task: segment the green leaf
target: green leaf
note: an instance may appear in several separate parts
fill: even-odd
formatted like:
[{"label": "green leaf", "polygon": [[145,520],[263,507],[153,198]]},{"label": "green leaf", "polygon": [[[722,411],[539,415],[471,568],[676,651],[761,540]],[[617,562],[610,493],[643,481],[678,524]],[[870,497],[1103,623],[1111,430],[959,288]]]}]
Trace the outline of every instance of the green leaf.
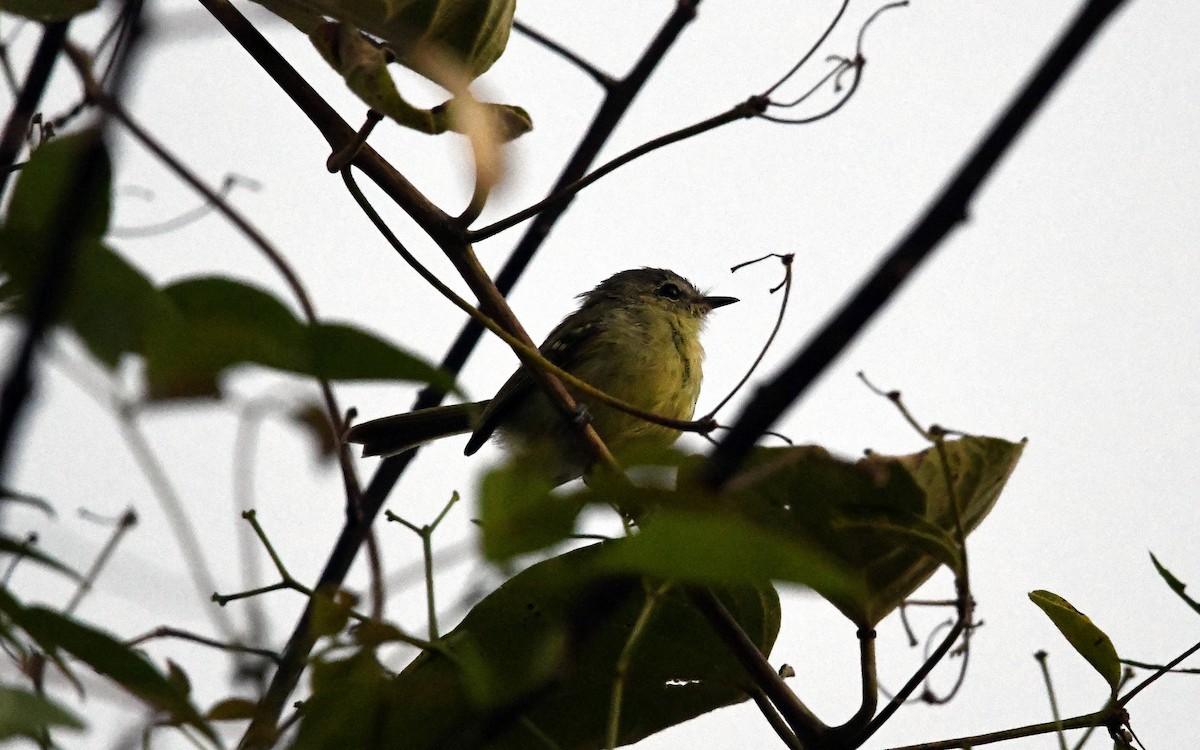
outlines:
[{"label": "green leaf", "polygon": [[173,722],[190,724],[207,736],[215,740],[215,734],[201,718],[197,710],[175,682],[157,670],[142,654],[123,644],[108,633],[84,624],[70,617],[42,607],[25,607],[0,588],[0,609],[52,658],[60,649],[86,664],[99,674],[112,680],[151,707],[165,713]]},{"label": "green leaf", "polygon": [[72,580],[78,582],[83,580],[82,575],[60,561],[40,551],[29,542],[25,540],[17,540],[0,534],[0,553],[7,553],[22,558],[34,561],[65,575]]},{"label": "green leaf", "polygon": [[27,611],[23,626],[27,631],[35,630],[100,674],[111,679],[150,706],[165,713],[175,722],[190,724],[210,738],[215,738],[213,732],[202,720],[197,710],[175,683],[156,669],[143,655],[102,631],[83,624],[56,612],[40,607],[30,607]]},{"label": "green leaf", "polygon": [[45,23],[50,22],[63,21],[92,10],[98,5],[98,0],[0,0],[0,11],[24,17],[30,20]]},{"label": "green leaf", "polygon": [[376,380],[396,380],[431,384],[444,390],[457,392],[453,379],[446,372],[374,335],[355,327],[343,324],[321,323],[316,327],[307,329],[312,355],[311,369],[303,374],[312,374],[333,381]]},{"label": "green leaf", "polygon": [[[390,697],[390,678],[371,650],[361,650],[348,659],[334,661],[316,660],[311,667],[312,694],[304,705],[296,738],[290,750],[366,750],[385,747],[403,737],[405,748],[417,748],[407,736],[384,734],[381,730],[386,724],[386,715]],[[413,696],[413,700],[420,700],[421,696]]]},{"label": "green leaf", "polygon": [[966,437],[944,443],[953,494],[947,488],[942,458],[935,447],[909,456],[890,457],[874,454],[855,462],[840,460],[817,446],[756,450],[742,472],[728,484],[722,503],[760,526],[790,538],[794,544],[840,561],[843,572],[857,580],[857,585],[840,587],[841,593],[816,588],[857,625],[871,628],[922,585],[944,561],[956,567],[959,556],[954,535],[954,498],[961,506],[964,531],[970,533],[992,508],[1025,445],[993,438]]},{"label": "green leaf", "polygon": [[[487,70],[505,50],[512,24],[515,0],[266,0],[256,0],[306,34],[328,64],[343,77],[349,89],[372,108],[404,126],[432,135],[452,130],[477,136],[479,121],[454,115],[454,99],[430,110],[415,107],[400,94],[387,66],[395,61],[467,99],[466,85]],[[499,142],[510,141],[533,127],[528,113],[518,106],[488,103],[481,105],[487,113],[489,139]]]},{"label": "green leaf", "polygon": [[[90,129],[54,139],[35,150],[22,170],[14,187],[5,222],[12,229],[44,238],[60,228],[64,215],[70,213],[81,238],[99,239],[106,231],[110,212],[111,176],[110,161],[96,130]],[[96,169],[95,192],[87,196],[83,206],[67,205],[72,197],[66,187],[75,183],[89,166]],[[88,165],[96,147],[101,149],[99,164]],[[40,5],[43,0],[32,0]]]},{"label": "green leaf", "polygon": [[[371,108],[404,126],[431,135],[452,131],[470,135],[469,118],[461,112],[462,107],[480,107],[484,117],[479,122],[483,127],[482,135],[496,143],[511,141],[532,129],[532,119],[523,108],[512,105],[476,102],[469,96],[454,98],[431,109],[419,108],[409,103],[400,93],[388,69],[390,56],[387,50],[363,38],[358,28],[351,24],[328,21],[319,24],[309,32],[310,40],[329,65],[341,75],[349,89]],[[447,87],[453,90],[455,85],[440,75]]]},{"label": "green leaf", "polygon": [[1152,562],[1158,572],[1171,589],[1195,611],[1200,614],[1200,603],[1185,594],[1184,592],[1186,585],[1176,577],[1162,565],[1156,557],[1151,553]]},{"label": "green leaf", "polygon": [[480,521],[482,546],[485,557],[494,562],[504,562],[517,555],[550,546],[566,538],[574,531],[575,520],[583,504],[576,499],[559,497],[552,494],[555,484],[552,477],[546,475],[543,464],[530,457],[518,457],[484,475],[480,490]]},{"label": "green leaf", "polygon": [[[147,322],[170,312],[146,276],[101,243],[110,211],[110,171],[107,154],[88,160],[90,149],[97,148],[94,133],[86,132],[57,139],[36,150],[17,181],[8,215],[0,232],[0,269],[6,277],[1,294],[12,312],[25,315],[36,291],[65,216],[82,225],[59,322],[74,331],[98,360],[112,369],[123,353],[140,351]],[[96,188],[83,207],[65,205],[71,191],[67,189],[77,178],[79,170],[88,168],[89,160],[96,172],[92,180]]]},{"label": "green leaf", "polygon": [[258,705],[256,701],[243,698],[227,698],[213,705],[205,715],[205,719],[209,721],[234,721],[252,719],[257,715]]},{"label": "green leaf", "polygon": [[313,327],[300,320],[273,295],[253,285],[221,277],[198,277],[171,284],[163,292],[177,314],[163,320],[151,330],[147,346],[147,390],[153,398],[208,396],[219,394],[218,380],[229,368],[242,364],[256,364],[284,371],[339,380],[395,379],[449,386],[453,383],[446,373],[373,335],[347,325],[321,323]]},{"label": "green leaf", "polygon": [[648,574],[676,580],[706,583],[753,583],[765,580],[782,580],[809,585],[861,627],[873,627],[944,564],[958,571],[961,559],[954,518],[954,499],[961,505],[964,532],[972,531],[994,504],[1024,445],[990,438],[967,437],[943,444],[954,494],[948,490],[941,454],[934,448],[908,456],[889,457],[876,454],[851,463],[815,446],[755,450],[743,471],[716,497],[699,481],[702,460],[659,455],[649,463],[667,468],[679,466],[678,490],[637,487],[590,478],[589,489],[568,502],[506,468],[488,476],[483,495],[483,543],[489,557],[497,560],[558,542],[571,531],[579,503],[607,504],[639,518],[640,531],[624,544],[611,546],[597,561],[605,570]]},{"label": "green leaf", "polygon": [[312,598],[313,612],[311,622],[312,632],[317,636],[331,636],[341,632],[346,627],[352,610],[357,603],[357,597],[352,593],[343,589],[338,589],[332,597],[321,591],[316,592]]},{"label": "green leaf", "polygon": [[606,571],[637,572],[670,579],[703,583],[754,583],[772,580],[782,580],[804,584],[832,600],[866,597],[866,591],[861,582],[836,559],[814,542],[800,543],[794,534],[780,534],[731,512],[697,512],[673,508],[655,513],[640,533],[605,546],[596,563],[599,568]]},{"label": "green leaf", "polygon": [[1114,646],[1108,636],[1102,631],[1085,615],[1060,596],[1044,590],[1029,592],[1029,598],[1042,609],[1075,650],[1082,655],[1109,684],[1114,695],[1119,685],[1122,668]]},{"label": "green leaf", "polygon": [[6,740],[16,737],[25,737],[38,741],[46,740],[48,730],[52,727],[61,727],[77,730],[82,729],[86,726],[75,714],[45,696],[16,688],[0,685],[0,741]]},{"label": "green leaf", "polygon": [[35,628],[31,629],[27,623],[28,610],[10,594],[5,587],[0,586],[0,612],[7,616],[7,621],[0,617],[0,637],[9,644],[13,651],[19,653],[22,661],[38,657],[34,650],[14,632],[12,626],[22,629],[28,638],[34,641],[41,650],[42,656],[54,664],[75,689],[80,697],[84,696],[83,686],[59,651],[58,645]]},{"label": "green leaf", "polygon": [[458,74],[474,79],[487,70],[504,51],[512,25],[515,0],[351,0],[255,0],[290,22],[305,34],[310,34],[328,17],[363,31],[386,44],[395,55],[398,62],[435,81],[442,77],[429,58],[443,54],[459,69]]},{"label": "green leaf", "polygon": [[[313,693],[300,727],[296,748],[369,748],[381,746],[382,738],[403,737],[406,750],[453,748],[523,748],[544,746],[530,727],[562,748],[602,748],[617,659],[628,642],[631,628],[646,602],[646,589],[636,576],[597,577],[595,561],[603,545],[594,545],[543,562],[524,570],[478,604],[442,642],[454,659],[434,653],[421,654],[395,678],[386,682],[372,658],[364,654],[314,673]],[[620,744],[626,744],[719,707],[747,699],[745,672],[719,641],[708,623],[681,590],[662,595],[635,649],[622,706]],[[780,614],[777,593],[769,586],[737,586],[718,590],[719,598],[763,653],[769,653],[778,631]]]}]

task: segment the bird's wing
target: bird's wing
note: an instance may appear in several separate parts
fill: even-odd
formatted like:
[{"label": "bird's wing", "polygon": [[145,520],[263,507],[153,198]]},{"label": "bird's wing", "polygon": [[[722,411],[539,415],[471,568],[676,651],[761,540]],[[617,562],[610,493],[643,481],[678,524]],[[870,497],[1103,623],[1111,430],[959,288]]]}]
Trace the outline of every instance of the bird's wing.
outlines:
[{"label": "bird's wing", "polygon": [[[464,450],[466,455],[472,455],[489,439],[499,425],[503,424],[511,410],[523,401],[537,386],[525,365],[521,365],[508,379],[484,409],[479,422]],[[547,338],[539,350],[546,359],[564,370],[573,371],[579,352],[587,350],[587,342],[599,334],[600,328],[596,323],[576,324],[574,315],[564,320]]]}]

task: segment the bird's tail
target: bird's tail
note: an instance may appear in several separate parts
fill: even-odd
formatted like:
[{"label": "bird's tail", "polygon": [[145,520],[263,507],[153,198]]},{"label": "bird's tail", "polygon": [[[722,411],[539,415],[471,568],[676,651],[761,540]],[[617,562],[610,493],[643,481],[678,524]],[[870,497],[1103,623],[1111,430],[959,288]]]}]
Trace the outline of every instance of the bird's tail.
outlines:
[{"label": "bird's tail", "polygon": [[346,434],[347,442],[364,445],[363,456],[389,456],[398,454],[437,439],[472,431],[488,401],[434,407],[385,417],[353,425]]}]

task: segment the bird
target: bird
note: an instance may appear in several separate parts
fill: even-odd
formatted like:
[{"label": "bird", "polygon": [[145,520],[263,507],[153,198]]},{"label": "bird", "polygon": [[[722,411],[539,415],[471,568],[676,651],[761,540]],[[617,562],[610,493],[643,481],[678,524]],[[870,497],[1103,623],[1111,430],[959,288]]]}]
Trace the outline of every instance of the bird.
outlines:
[{"label": "bird", "polygon": [[[733,297],[706,295],[681,275],[666,269],[646,267],[620,271],[579,296],[581,305],[554,328],[538,350],[547,360],[589,384],[643,410],[681,420],[691,420],[700,393],[704,352],[699,337],[707,316],[716,309],[739,301]],[[521,365],[490,400],[433,407],[361,422],[347,430],[346,441],[364,445],[363,456],[393,456],[436,439],[471,432],[464,453],[471,456],[495,433],[507,451],[536,456],[557,484],[582,476],[591,468],[592,454],[583,443],[578,429],[559,413],[531,376],[527,365]],[[602,440],[615,455],[672,445],[681,432],[626,413],[603,403],[591,403],[568,387]]]}]

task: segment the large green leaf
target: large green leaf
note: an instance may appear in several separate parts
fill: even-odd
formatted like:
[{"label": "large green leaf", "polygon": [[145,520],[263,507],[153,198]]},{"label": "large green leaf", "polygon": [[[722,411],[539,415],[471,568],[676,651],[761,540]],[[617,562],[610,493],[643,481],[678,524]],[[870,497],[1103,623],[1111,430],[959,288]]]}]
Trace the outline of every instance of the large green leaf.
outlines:
[{"label": "large green leaf", "polygon": [[[583,749],[603,747],[617,660],[648,597],[639,577],[596,575],[595,561],[603,548],[624,540],[581,549],[538,564],[522,572],[478,604],[443,642],[455,661],[435,653],[419,655],[401,674],[390,680],[367,652],[314,670],[313,695],[308,702],[294,748],[373,748],[399,743],[408,750],[468,748],[523,748],[544,746],[538,737],[549,737],[555,747]],[[670,591],[658,599],[648,625],[635,646],[621,710],[620,743],[625,744],[713,709],[745,700],[748,678],[683,592]],[[722,588],[717,595],[760,649],[768,654],[777,634],[780,617],[777,594],[769,585]]]},{"label": "large green leaf", "polygon": [[1108,683],[1114,696],[1120,682],[1122,667],[1114,646],[1108,636],[1085,615],[1076,609],[1065,599],[1049,591],[1039,590],[1029,593],[1029,598],[1040,607],[1067,640]]},{"label": "large green leaf", "polygon": [[993,438],[966,437],[943,444],[951,479],[948,487],[940,453],[934,448],[906,456],[873,455],[855,462],[841,459],[816,446],[756,450],[741,473],[717,496],[706,490],[699,483],[699,457],[682,467],[676,491],[593,481],[594,487],[573,498],[562,499],[507,473],[511,466],[488,476],[483,493],[483,544],[491,559],[498,559],[558,542],[573,530],[576,510],[582,502],[612,505],[638,518],[640,531],[624,545],[603,552],[596,563],[607,570],[704,583],[750,583],[766,580],[786,580],[812,587],[861,627],[873,627],[922,584],[943,563],[957,571],[962,562],[954,521],[954,500],[961,506],[963,529],[969,534],[992,508],[1024,445]]},{"label": "large green leaf", "polygon": [[231,367],[242,364],[257,364],[279,370],[340,380],[393,379],[432,383],[447,389],[454,385],[445,372],[371,334],[349,325],[321,323],[313,327],[300,320],[273,295],[253,285],[221,277],[197,277],[172,284],[162,291],[175,313],[152,328],[146,346],[148,392],[154,397],[170,397],[216,395],[219,377]]},{"label": "large green leaf", "polygon": [[504,562],[516,555],[548,547],[564,539],[573,532],[577,516],[583,504],[577,499],[559,497],[552,493],[556,482],[545,474],[545,462],[539,462],[535,456],[520,456],[488,472],[482,480],[479,493],[481,538],[483,552],[486,558],[494,562]]},{"label": "large green leaf", "polygon": [[96,189],[81,206],[66,206],[69,190],[96,144],[91,131],[57,139],[36,150],[18,178],[0,233],[0,296],[5,312],[24,316],[41,282],[47,259],[67,214],[80,225],[73,267],[68,280],[59,324],[73,331],[98,361],[113,369],[126,353],[146,356],[147,392],[153,397],[216,395],[220,376],[233,366],[246,363],[333,380],[397,379],[453,387],[452,381],[444,372],[370,333],[348,325],[325,323],[311,326],[297,318],[286,305],[267,292],[252,285],[222,277],[191,278],[159,289],[144,273],[101,242],[108,223],[111,187],[107,156],[100,159],[93,179]]},{"label": "large green leaf", "polygon": [[178,684],[158,670],[140,653],[107,633],[52,610],[40,606],[25,607],[0,588],[0,609],[50,656],[54,656],[60,651],[65,652],[92,668],[95,672],[112,680],[154,709],[162,712],[174,723],[189,724],[214,740],[215,735]]},{"label": "large green leaf", "polygon": [[993,506],[1024,446],[993,438],[968,437],[944,443],[953,492],[948,488],[941,455],[935,447],[909,456],[890,457],[874,454],[853,463],[839,459],[818,448],[760,449],[727,488],[726,502],[761,526],[774,529],[806,547],[815,545],[840,561],[845,569],[863,585],[865,595],[827,597],[857,625],[871,627],[893,610],[946,561],[957,567],[953,500],[960,505],[964,532],[972,531]]},{"label": "large green leaf", "polygon": [[[46,265],[65,221],[76,224],[76,242],[68,276],[55,282],[65,285],[64,302],[60,313],[62,324],[75,330],[95,357],[111,368],[122,353],[137,350],[148,320],[164,312],[148,279],[101,243],[110,208],[110,169],[105,153],[99,160],[88,158],[91,149],[100,147],[93,132],[87,131],[55,140],[37,149],[17,180],[9,210],[0,231],[0,270],[5,277],[0,294],[10,312],[26,315],[42,281]],[[73,192],[67,188],[81,178],[81,169],[98,170],[88,179],[95,189],[82,199],[82,205],[66,205]]]}]

